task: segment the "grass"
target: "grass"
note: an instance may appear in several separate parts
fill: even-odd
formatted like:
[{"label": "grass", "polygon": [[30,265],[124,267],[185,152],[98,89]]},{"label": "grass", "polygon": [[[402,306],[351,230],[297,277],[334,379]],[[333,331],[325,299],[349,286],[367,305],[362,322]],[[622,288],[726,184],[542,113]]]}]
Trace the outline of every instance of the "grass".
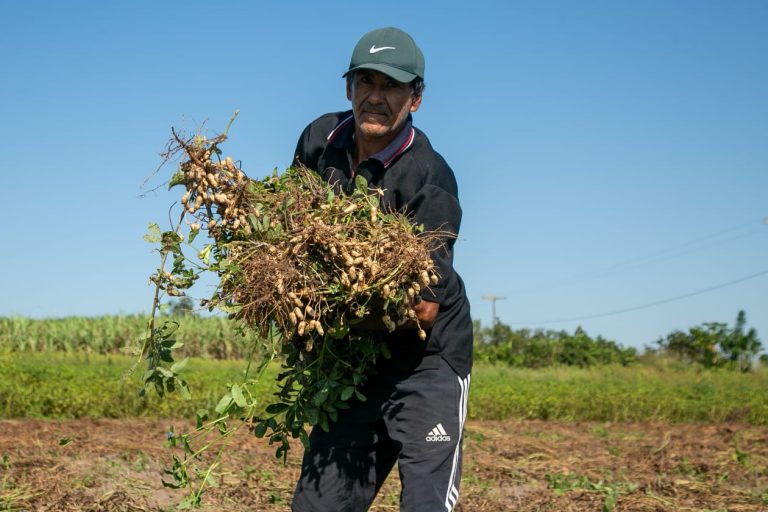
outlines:
[{"label": "grass", "polygon": [[[768,371],[764,368],[751,373],[691,369],[669,369],[637,364],[629,367],[519,369],[478,364],[473,371],[469,408],[470,419],[499,420],[511,418],[548,420],[628,422],[644,421],[683,422],[744,422],[755,425],[768,425]],[[127,356],[53,352],[1,352],[0,357],[0,418],[53,418],[192,417],[199,408],[213,409],[228,383],[239,382],[245,367],[245,362],[192,358],[185,372],[193,397],[192,401],[185,401],[175,394],[161,400],[152,392],[142,399],[137,395],[142,367],[128,378],[123,378],[136,359]],[[266,405],[273,390],[271,385],[278,371],[275,364],[251,391]]]},{"label": "grass", "polygon": [[758,425],[768,424],[768,395],[764,391],[768,386],[768,371],[762,368],[750,373],[742,373],[728,370],[674,369],[637,364],[629,367],[610,366],[581,369],[560,367],[537,370],[479,366],[474,373],[469,416],[474,419],[504,419],[512,417],[527,419],[553,419],[571,421],[600,421],[623,422],[646,421],[681,422],[717,422],[738,421]]},{"label": "grass", "polygon": [[[144,398],[138,395],[142,366],[131,376],[125,376],[136,359],[125,356],[53,352],[36,353],[0,353],[0,418],[43,418],[58,419],[87,417],[98,418],[149,417],[194,417],[195,411],[201,408],[212,410],[224,392],[226,383],[239,382],[246,366],[243,361],[220,361],[195,358],[190,361],[186,375],[193,397],[192,401],[185,401],[177,394],[172,394],[161,400],[152,390]],[[266,400],[269,392],[266,377],[259,388],[253,391]]]}]

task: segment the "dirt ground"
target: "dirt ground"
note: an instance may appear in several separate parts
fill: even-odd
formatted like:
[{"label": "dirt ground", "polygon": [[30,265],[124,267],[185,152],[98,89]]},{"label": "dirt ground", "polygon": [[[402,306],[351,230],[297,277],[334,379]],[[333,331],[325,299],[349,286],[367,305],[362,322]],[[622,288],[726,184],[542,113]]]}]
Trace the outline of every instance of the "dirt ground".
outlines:
[{"label": "dirt ground", "polygon": [[[467,422],[465,467],[457,512],[509,511],[768,511],[768,429],[735,424],[703,425],[559,423],[533,421]],[[169,425],[175,422],[133,419],[113,420],[44,421],[40,420],[0,421],[0,510],[69,511],[170,511],[184,498],[184,492],[162,487],[162,468],[169,464],[173,451],[164,443]],[[279,463],[266,443],[243,432],[233,444],[216,479],[218,486],[204,494],[204,511],[288,511],[293,484],[297,475],[301,446],[296,445],[286,465]],[[394,472],[370,510],[398,511],[398,482]],[[175,421],[177,433],[185,424]]]}]

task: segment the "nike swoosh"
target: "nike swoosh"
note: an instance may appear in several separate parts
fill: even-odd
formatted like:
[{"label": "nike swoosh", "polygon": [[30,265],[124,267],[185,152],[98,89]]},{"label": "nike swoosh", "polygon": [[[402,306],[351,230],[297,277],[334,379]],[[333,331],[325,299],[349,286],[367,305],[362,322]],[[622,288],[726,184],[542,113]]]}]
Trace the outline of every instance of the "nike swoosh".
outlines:
[{"label": "nike swoosh", "polygon": [[374,54],[379,52],[383,50],[394,50],[397,48],[393,47],[384,47],[376,48],[373,44],[369,51],[369,53]]}]

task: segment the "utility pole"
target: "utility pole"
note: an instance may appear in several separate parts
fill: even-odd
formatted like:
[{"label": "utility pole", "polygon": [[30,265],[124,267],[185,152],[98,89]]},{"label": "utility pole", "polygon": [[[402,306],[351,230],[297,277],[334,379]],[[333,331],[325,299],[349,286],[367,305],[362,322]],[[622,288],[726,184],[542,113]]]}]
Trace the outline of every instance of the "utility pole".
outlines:
[{"label": "utility pole", "polygon": [[495,329],[497,322],[496,310],[495,305],[498,300],[506,300],[506,296],[488,295],[481,296],[482,300],[486,300],[491,301],[492,307],[492,328]]}]

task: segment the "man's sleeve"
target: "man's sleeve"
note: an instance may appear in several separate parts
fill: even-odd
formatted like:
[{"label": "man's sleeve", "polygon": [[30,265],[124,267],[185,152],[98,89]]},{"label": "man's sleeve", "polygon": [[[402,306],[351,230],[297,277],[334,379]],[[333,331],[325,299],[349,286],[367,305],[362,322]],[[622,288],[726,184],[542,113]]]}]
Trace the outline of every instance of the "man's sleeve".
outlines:
[{"label": "man's sleeve", "polygon": [[454,277],[453,262],[453,247],[459,232],[462,213],[457,195],[454,181],[449,179],[446,189],[438,184],[425,184],[409,202],[406,211],[414,212],[413,219],[415,224],[424,226],[425,231],[436,231],[440,233],[440,244],[432,250],[431,255],[439,277],[438,283],[422,293],[422,299],[443,304],[445,297],[446,288]]},{"label": "man's sleeve", "polygon": [[296,149],[294,153],[293,161],[292,165],[303,165],[313,170],[317,171],[317,165],[319,157],[322,152],[322,147],[312,142],[313,129],[313,125],[311,122],[303,131],[297,143]]}]

